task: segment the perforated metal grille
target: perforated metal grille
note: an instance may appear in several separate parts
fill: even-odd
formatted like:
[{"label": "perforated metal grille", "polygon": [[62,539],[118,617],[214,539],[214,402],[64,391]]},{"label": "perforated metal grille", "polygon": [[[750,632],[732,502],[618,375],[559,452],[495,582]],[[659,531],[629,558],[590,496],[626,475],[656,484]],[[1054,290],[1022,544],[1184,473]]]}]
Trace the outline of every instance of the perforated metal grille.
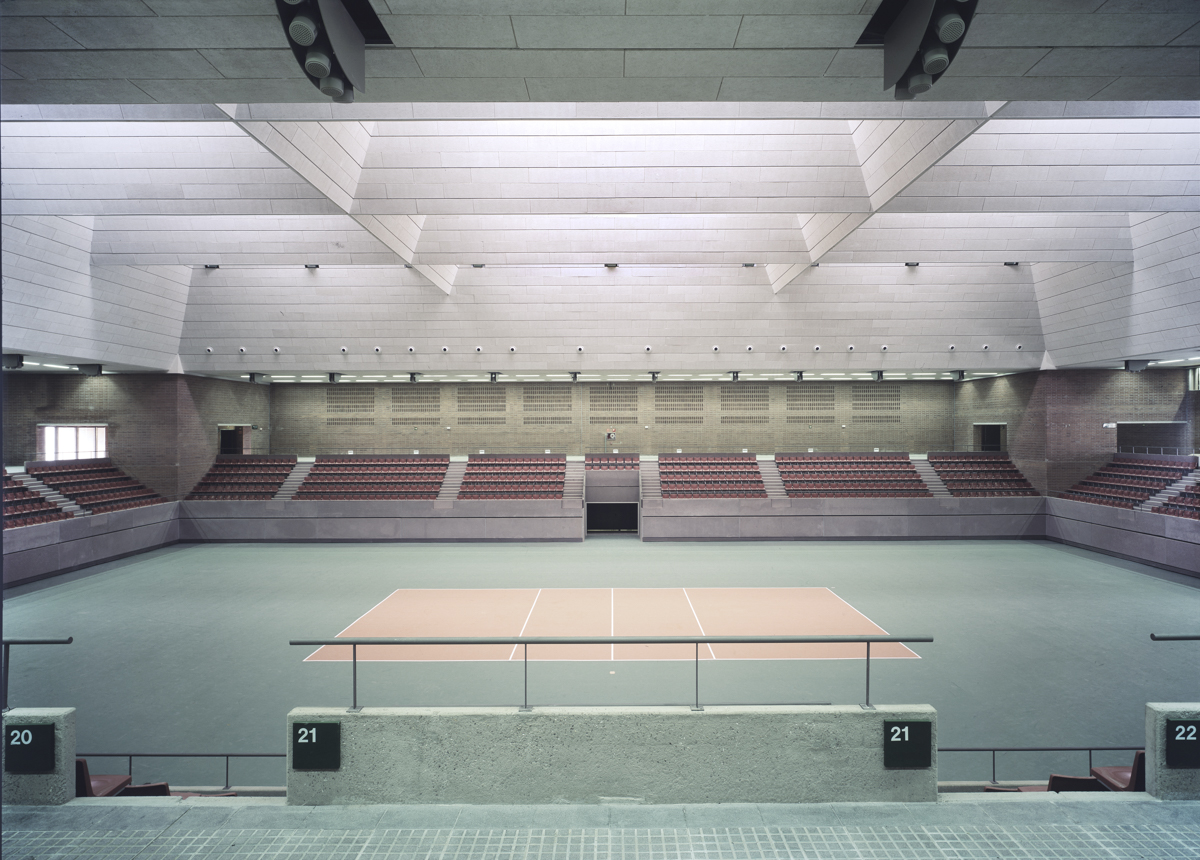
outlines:
[{"label": "perforated metal grille", "polygon": [[459,412],[506,412],[506,388],[492,385],[482,385],[480,386],[458,386],[457,391],[457,408]]},{"label": "perforated metal grille", "polygon": [[411,386],[392,386],[391,391],[391,408],[392,412],[421,413],[440,412],[442,407],[441,392],[441,386],[425,386],[409,385]]},{"label": "perforated metal grille", "polygon": [[[571,412],[573,407],[572,386],[565,384],[545,384],[547,385],[523,386],[522,395],[522,411],[527,412]],[[524,423],[538,423],[528,421]]]},{"label": "perforated metal grille", "polygon": [[326,411],[331,413],[362,412],[375,412],[375,386],[365,386],[356,384],[344,386],[331,386],[326,389]]}]

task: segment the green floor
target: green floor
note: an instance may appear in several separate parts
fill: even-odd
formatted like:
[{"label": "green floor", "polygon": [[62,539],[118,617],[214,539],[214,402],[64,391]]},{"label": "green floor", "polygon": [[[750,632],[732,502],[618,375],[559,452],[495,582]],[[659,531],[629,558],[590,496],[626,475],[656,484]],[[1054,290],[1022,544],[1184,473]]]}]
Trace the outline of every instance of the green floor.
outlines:
[{"label": "green floor", "polygon": [[[283,752],[285,715],[293,706],[350,704],[350,670],[347,664],[304,664],[309,649],[288,646],[288,639],[333,636],[398,587],[827,586],[892,634],[933,634],[935,643],[915,646],[921,661],[873,661],[872,701],[933,704],[939,711],[939,746],[1100,746],[1141,744],[1145,701],[1200,701],[1200,655],[1192,643],[1152,643],[1149,633],[1195,632],[1200,619],[1200,589],[1138,565],[1042,541],[643,543],[613,536],[574,544],[179,545],[5,593],[4,636],[75,636],[75,645],[13,648],[11,706],[75,706],[80,751],[88,753]],[[701,664],[701,698],[709,703],[862,702],[863,674],[861,661],[767,661]],[[522,666],[487,663],[360,665],[359,700],[365,705],[450,705],[519,704]],[[693,694],[692,665],[678,663],[532,663],[530,669],[530,704],[687,703]],[[1000,779],[1086,772],[1086,755],[1002,755]],[[163,778],[182,784],[221,783],[223,763],[138,762],[136,780]],[[984,780],[991,775],[988,755],[957,753],[940,756],[942,780]],[[283,784],[281,763],[239,761],[230,777],[235,784]]]}]

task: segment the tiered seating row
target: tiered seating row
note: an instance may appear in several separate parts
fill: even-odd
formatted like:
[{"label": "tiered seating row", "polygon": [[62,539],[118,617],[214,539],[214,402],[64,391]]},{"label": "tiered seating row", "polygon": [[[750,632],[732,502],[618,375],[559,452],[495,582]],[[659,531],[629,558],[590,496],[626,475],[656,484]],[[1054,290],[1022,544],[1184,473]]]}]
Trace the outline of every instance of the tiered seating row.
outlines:
[{"label": "tiered seating row", "polygon": [[1007,454],[988,452],[929,452],[928,459],[930,464],[940,477],[952,496],[966,497],[1040,496],[1011,460]]},{"label": "tiered seating row", "polygon": [[658,459],[662,498],[767,498],[756,456],[752,454],[661,454]]},{"label": "tiered seating row", "polygon": [[188,496],[187,500],[267,500],[272,499],[297,463],[295,456],[235,455],[221,455]]},{"label": "tiered seating row", "polygon": [[900,453],[871,453],[800,454],[777,454],[775,460],[786,492],[790,498],[903,498],[932,496],[930,492],[906,454]]},{"label": "tiered seating row", "polygon": [[56,521],[71,518],[72,514],[64,511],[38,494],[25,488],[5,472],[3,487],[3,528],[10,528]]},{"label": "tiered seating row", "polygon": [[1192,471],[1191,463],[1136,459],[1116,455],[1110,462],[1082,481],[1059,495],[1064,498],[1119,507],[1132,508],[1148,499]]},{"label": "tiered seating row", "polygon": [[1200,490],[1188,490],[1181,493],[1160,506],[1153,508],[1152,512],[1187,518],[1200,520]]},{"label": "tiered seating row", "polygon": [[566,455],[519,456],[497,455],[470,455],[457,499],[563,499],[566,468]]},{"label": "tiered seating row", "polygon": [[356,456],[319,456],[293,498],[298,500],[436,500],[449,465],[449,456],[414,456],[399,457]]},{"label": "tiered seating row", "polygon": [[586,454],[585,459],[585,469],[591,470],[596,469],[611,470],[628,469],[635,470],[639,469],[640,455],[606,454]]},{"label": "tiered seating row", "polygon": [[152,490],[125,474],[107,458],[66,461],[27,467],[28,473],[82,507],[94,513],[104,513],[162,503],[167,501]]}]

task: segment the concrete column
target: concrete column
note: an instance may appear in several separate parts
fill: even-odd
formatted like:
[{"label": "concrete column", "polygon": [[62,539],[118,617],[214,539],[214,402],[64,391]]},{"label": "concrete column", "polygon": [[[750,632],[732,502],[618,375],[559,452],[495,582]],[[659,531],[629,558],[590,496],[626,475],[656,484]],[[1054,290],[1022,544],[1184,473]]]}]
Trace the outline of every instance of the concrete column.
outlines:
[{"label": "concrete column", "polygon": [[[1200,761],[1195,768],[1167,767],[1167,744],[1173,740],[1180,750],[1189,749],[1193,745],[1200,752],[1200,703],[1152,703],[1146,704],[1146,792],[1163,800],[1200,800]],[[1183,731],[1175,730],[1175,734],[1180,735],[1179,739],[1168,738],[1167,721],[1181,721],[1195,724],[1196,730],[1194,734],[1185,727]]]},{"label": "concrete column", "polygon": [[[4,714],[3,792],[5,805],[62,805],[75,797],[75,763],[76,741],[74,708],[15,708]],[[53,745],[52,771],[34,773],[9,773],[10,758],[16,760],[16,753],[10,754],[11,744],[34,747],[43,739],[32,727],[52,725]]]},{"label": "concrete column", "polygon": [[[936,711],[929,705],[893,705],[868,711],[856,706],[712,706],[699,713],[684,707],[548,707],[522,713],[512,708],[366,708],[355,714],[343,708],[298,708],[289,713],[288,803],[299,805],[386,803],[504,804],[597,803],[614,796],[655,804],[708,803],[781,803],[847,801],[935,801],[937,796]],[[885,734],[900,731],[884,723],[911,721],[913,739],[924,736],[928,766],[885,768]],[[314,724],[317,740],[340,736],[340,763],[336,770],[296,770],[293,758],[311,753]]]}]

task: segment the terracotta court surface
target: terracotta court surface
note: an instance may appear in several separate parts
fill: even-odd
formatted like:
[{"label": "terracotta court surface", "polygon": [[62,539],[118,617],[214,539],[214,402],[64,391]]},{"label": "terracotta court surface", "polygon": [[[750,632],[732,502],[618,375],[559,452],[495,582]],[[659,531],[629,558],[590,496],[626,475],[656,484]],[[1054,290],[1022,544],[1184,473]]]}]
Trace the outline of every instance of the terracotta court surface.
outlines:
[{"label": "terracotta court surface", "polygon": [[[393,592],[340,633],[338,637],[732,636],[741,635],[888,635],[884,630],[826,587],[742,588],[709,588],[400,589]],[[695,645],[603,645],[539,645],[528,648],[530,661],[695,660]],[[490,661],[519,660],[523,657],[521,645],[450,645],[446,646],[358,646],[359,661]],[[699,658],[725,660],[822,659],[864,659],[865,644],[733,644],[701,645]],[[900,643],[873,644],[871,658],[920,659],[916,653]],[[349,661],[350,646],[323,646],[306,659],[314,661]]]}]

